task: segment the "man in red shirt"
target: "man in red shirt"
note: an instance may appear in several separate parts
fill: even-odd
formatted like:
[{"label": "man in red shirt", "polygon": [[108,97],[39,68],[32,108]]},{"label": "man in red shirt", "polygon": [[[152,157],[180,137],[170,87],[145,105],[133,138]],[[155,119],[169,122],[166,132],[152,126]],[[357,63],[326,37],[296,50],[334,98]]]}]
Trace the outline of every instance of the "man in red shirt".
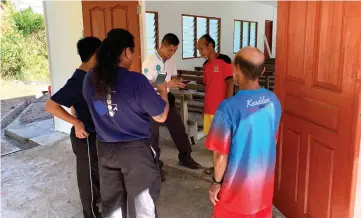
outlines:
[{"label": "man in red shirt", "polygon": [[[232,62],[230,58],[226,55],[215,52],[215,42],[209,34],[205,34],[198,40],[197,44],[197,48],[203,58],[207,59],[203,65],[203,82],[205,85],[204,114],[204,133],[208,134],[214,115],[217,109],[221,102],[227,98],[232,97],[234,92],[233,74],[232,67]],[[206,170],[207,174],[213,174],[213,168]]]}]

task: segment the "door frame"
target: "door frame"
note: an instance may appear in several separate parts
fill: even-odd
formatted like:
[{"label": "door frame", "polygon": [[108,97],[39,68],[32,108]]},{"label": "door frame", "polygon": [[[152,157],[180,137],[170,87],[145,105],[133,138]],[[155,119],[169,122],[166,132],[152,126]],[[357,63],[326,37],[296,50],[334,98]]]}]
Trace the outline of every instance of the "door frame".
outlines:
[{"label": "door frame", "polygon": [[147,49],[146,32],[146,15],[145,0],[138,0],[138,3],[140,7],[139,20],[140,36],[141,56],[141,66],[146,57],[147,53]]}]

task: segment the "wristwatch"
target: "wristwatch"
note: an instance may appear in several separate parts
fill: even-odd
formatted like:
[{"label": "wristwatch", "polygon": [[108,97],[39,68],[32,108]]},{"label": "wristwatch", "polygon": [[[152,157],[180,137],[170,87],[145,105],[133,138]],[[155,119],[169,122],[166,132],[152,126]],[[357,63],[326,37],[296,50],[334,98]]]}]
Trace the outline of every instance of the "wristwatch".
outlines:
[{"label": "wristwatch", "polygon": [[216,180],[213,176],[212,179],[213,185],[218,185],[222,184],[223,180],[223,177],[222,180],[220,182],[216,181]]}]

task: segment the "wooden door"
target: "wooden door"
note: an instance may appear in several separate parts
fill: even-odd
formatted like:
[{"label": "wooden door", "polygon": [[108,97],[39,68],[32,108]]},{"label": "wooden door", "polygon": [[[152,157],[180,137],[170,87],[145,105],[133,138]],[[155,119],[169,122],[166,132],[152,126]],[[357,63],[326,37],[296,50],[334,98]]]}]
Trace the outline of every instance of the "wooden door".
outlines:
[{"label": "wooden door", "polygon": [[332,2],[290,2],[278,1],[277,48],[275,82],[275,92],[280,97],[284,110],[280,128],[280,138],[277,150],[277,158],[274,203],[288,218],[347,218],[352,217],[354,203],[356,171],[358,159],[360,142],[360,115],[358,110],[360,103],[360,85],[361,77],[360,73],[361,7],[361,2],[336,1]]},{"label": "wooden door", "polygon": [[[273,21],[266,20],[265,23],[265,35],[267,38],[269,46],[271,52],[272,54],[272,44],[273,36],[272,38],[273,34]],[[264,49],[265,59],[268,60],[266,59],[270,58],[269,54],[268,54],[266,45],[264,42]]]},{"label": "wooden door", "polygon": [[106,37],[108,31],[114,28],[121,28],[126,29],[133,34],[135,41],[135,49],[133,59],[133,63],[131,69],[135,71],[140,72],[141,66],[140,29],[139,20],[138,10],[137,12],[138,5],[138,1],[82,1],[83,14],[84,36],[94,36],[103,39]]}]

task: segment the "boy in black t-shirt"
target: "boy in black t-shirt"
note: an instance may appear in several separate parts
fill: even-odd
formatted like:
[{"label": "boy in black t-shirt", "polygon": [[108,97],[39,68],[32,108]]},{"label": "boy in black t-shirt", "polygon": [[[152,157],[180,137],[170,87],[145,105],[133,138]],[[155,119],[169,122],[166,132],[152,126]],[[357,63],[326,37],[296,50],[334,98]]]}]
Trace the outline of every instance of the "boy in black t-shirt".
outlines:
[{"label": "boy in black t-shirt", "polygon": [[[48,100],[45,107],[46,111],[50,112],[55,116],[73,125],[70,135],[73,150],[76,157],[77,179],[81,202],[82,202],[84,218],[100,218],[101,216],[97,207],[96,203],[100,201],[98,162],[96,143],[96,137],[94,124],[86,102],[85,101],[82,92],[83,81],[85,76],[96,64],[96,53],[101,43],[100,39],[93,37],[86,37],[78,41],[77,46],[78,53],[81,59],[82,63],[65,85]],[[75,117],[62,108],[62,105],[75,110]]]}]

